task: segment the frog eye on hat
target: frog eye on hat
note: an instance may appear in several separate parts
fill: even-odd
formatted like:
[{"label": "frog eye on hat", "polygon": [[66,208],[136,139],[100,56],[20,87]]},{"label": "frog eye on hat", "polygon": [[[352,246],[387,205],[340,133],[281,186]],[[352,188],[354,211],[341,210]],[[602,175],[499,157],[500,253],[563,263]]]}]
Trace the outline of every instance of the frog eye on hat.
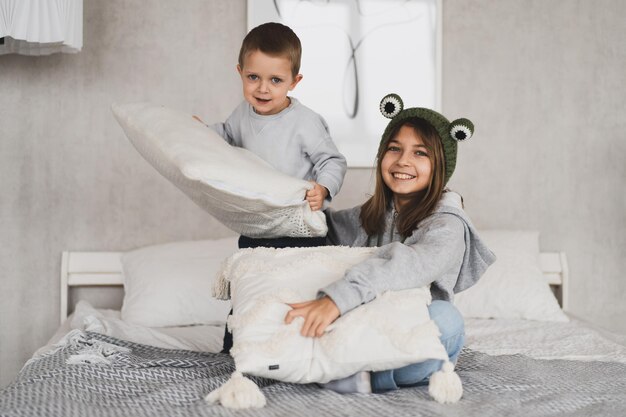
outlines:
[{"label": "frog eye on hat", "polygon": [[454,140],[459,141],[463,141],[471,138],[473,134],[474,130],[474,126],[472,122],[467,119],[463,118],[452,121],[450,125],[450,135]]},{"label": "frog eye on hat", "polygon": [[381,100],[379,108],[383,116],[390,119],[394,118],[397,115],[403,110],[403,104],[402,100],[399,95],[395,94],[388,94]]}]

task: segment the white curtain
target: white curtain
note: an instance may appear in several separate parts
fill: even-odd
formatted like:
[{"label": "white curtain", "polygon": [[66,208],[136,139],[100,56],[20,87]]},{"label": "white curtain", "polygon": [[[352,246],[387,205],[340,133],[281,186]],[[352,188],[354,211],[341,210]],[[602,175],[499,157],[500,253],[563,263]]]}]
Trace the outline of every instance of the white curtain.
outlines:
[{"label": "white curtain", "polygon": [[24,55],[46,55],[57,52],[74,53],[79,52],[82,48],[83,8],[83,0],[0,0],[0,38],[3,38],[3,44],[0,44],[0,55],[10,53],[16,53]]}]

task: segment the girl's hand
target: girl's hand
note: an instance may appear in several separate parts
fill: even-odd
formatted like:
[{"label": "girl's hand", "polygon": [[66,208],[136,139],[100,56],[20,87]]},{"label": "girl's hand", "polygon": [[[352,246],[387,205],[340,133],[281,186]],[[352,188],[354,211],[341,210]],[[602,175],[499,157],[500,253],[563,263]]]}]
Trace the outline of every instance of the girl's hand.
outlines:
[{"label": "girl's hand", "polygon": [[324,187],[317,183],[313,181],[310,182],[314,185],[314,188],[306,192],[306,199],[308,202],[312,211],[320,210],[326,197],[328,196],[328,190]]},{"label": "girl's hand", "polygon": [[301,329],[301,335],[307,337],[319,337],[323,335],[325,328],[340,316],[340,311],[332,299],[328,295],[320,299],[300,303],[288,304],[293,309],[286,314],[285,323],[289,324],[297,317],[304,317],[304,323]]}]

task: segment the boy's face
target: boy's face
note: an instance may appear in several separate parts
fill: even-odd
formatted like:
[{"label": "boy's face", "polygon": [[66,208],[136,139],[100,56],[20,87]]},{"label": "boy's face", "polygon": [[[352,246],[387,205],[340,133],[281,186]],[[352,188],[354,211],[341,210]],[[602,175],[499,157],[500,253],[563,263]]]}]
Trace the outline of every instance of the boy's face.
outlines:
[{"label": "boy's face", "polygon": [[256,113],[263,115],[270,115],[278,113],[290,105],[286,94],[293,89],[303,77],[300,73],[294,78],[291,71],[291,61],[285,56],[271,56],[257,50],[250,53],[245,57],[243,68],[237,65],[237,69],[242,79],[244,99],[253,106]]}]

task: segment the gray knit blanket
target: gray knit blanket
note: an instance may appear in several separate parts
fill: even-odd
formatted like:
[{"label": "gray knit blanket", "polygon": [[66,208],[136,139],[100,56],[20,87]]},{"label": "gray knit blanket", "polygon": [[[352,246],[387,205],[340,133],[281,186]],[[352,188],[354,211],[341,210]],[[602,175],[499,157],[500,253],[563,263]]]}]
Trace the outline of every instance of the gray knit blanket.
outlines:
[{"label": "gray knit blanket", "polygon": [[128,342],[95,333],[74,331],[65,342],[54,350],[28,362],[13,383],[0,392],[0,416],[94,417],[99,416],[273,416],[395,416],[604,416],[626,416],[626,364],[606,362],[585,362],[562,360],[536,360],[520,355],[491,356],[466,349],[461,354],[456,370],[464,383],[464,396],[456,405],[437,404],[428,394],[426,386],[406,388],[383,394],[356,394],[342,395],[311,385],[297,385],[252,377],[268,399],[265,408],[237,411],[206,403],[203,399],[206,394],[226,382],[234,370],[233,360],[227,355],[163,349]]}]

